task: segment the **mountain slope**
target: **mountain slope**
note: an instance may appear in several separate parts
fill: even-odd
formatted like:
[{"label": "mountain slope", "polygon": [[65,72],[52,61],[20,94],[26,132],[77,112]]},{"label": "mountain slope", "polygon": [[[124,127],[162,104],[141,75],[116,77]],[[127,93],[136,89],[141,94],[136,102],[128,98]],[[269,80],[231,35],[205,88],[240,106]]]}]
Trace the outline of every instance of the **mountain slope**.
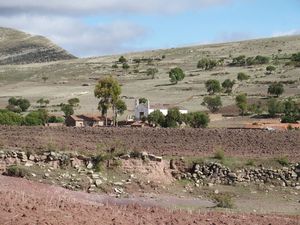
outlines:
[{"label": "mountain slope", "polygon": [[8,28],[0,28],[0,65],[11,64],[26,64],[33,63],[48,62],[62,60],[74,59],[76,57],[72,55],[63,49],[59,47],[46,38],[41,36],[33,36],[29,34],[16,30]]}]

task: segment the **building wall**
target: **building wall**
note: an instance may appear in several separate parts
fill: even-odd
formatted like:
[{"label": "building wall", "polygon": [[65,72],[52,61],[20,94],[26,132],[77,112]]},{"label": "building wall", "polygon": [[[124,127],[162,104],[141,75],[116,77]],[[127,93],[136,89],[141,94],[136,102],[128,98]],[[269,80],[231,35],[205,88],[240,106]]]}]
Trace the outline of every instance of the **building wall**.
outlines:
[{"label": "building wall", "polygon": [[146,105],[142,104],[140,104],[136,106],[135,111],[135,118],[136,120],[140,120],[141,118],[140,119],[140,114],[143,113],[146,118],[149,114],[149,111]]},{"label": "building wall", "polygon": [[75,126],[78,127],[84,127],[84,122],[82,121],[75,121]]}]

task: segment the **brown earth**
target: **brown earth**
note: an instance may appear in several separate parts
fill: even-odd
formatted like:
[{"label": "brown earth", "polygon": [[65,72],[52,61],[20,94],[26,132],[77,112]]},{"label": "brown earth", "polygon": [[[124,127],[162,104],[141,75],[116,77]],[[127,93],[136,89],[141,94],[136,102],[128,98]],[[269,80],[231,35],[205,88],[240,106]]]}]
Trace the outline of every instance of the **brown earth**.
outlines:
[{"label": "brown earth", "polygon": [[65,225],[70,224],[74,225],[81,224],[101,224],[105,225],[114,224],[132,224],[175,224],[180,224],[184,225],[193,224],[209,225],[228,224],[241,224],[245,225],[260,224],[285,225],[295,225],[300,224],[300,216],[276,215],[240,214],[216,212],[188,212],[184,210],[178,211],[173,211],[151,206],[125,205],[107,203],[103,204],[92,199],[86,199],[86,193],[68,191],[61,188],[33,182],[23,179],[0,176],[0,224],[7,225],[27,225],[38,224],[43,225],[58,224]]},{"label": "brown earth", "polygon": [[274,131],[260,130],[238,129],[166,129],[144,128],[75,128],[59,127],[55,128],[35,127],[0,126],[0,146],[5,147],[16,147],[25,148],[31,150],[41,150],[47,148],[58,150],[73,150],[91,152],[102,149],[103,150],[115,145],[117,149],[145,151],[159,155],[170,156],[197,156],[212,155],[216,149],[223,148],[226,154],[239,157],[260,157],[271,158],[286,155],[291,159],[296,160],[300,159],[300,131]]}]

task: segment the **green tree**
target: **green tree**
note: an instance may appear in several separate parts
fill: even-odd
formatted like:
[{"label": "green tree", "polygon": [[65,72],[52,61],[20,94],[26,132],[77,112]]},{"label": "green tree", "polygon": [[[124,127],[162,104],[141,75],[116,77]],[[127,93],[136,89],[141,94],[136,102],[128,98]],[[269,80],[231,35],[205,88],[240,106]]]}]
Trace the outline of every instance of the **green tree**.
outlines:
[{"label": "green tree", "polygon": [[247,80],[251,77],[243,72],[239,72],[237,76],[237,79],[240,81]]},{"label": "green tree", "polygon": [[235,80],[226,79],[222,84],[222,86],[225,90],[225,93],[229,93],[228,94],[232,93],[232,89],[235,83]]},{"label": "green tree", "polygon": [[127,63],[123,63],[122,67],[124,70],[128,70],[130,67]]},{"label": "green tree", "polygon": [[39,110],[31,112],[25,116],[23,124],[27,126],[34,126],[43,125],[47,122],[48,118],[48,113],[47,111],[43,109],[39,109]]},{"label": "green tree", "polygon": [[233,58],[231,65],[236,66],[242,66],[246,65],[246,56],[244,55],[240,55],[240,56]]},{"label": "green tree", "polygon": [[6,108],[14,112],[20,112],[18,111],[26,112],[30,106],[30,104],[29,100],[22,98],[17,99],[14,97],[12,97],[8,100],[9,106]]},{"label": "green tree", "polygon": [[44,82],[45,83],[49,78],[45,76],[43,76],[42,79]]},{"label": "green tree", "polygon": [[119,99],[118,99],[116,103],[115,118],[117,122],[117,116],[119,115],[123,115],[126,110],[127,110],[127,106],[125,102],[123,100]]},{"label": "green tree", "polygon": [[142,97],[143,98],[139,98],[139,103],[142,104],[147,104],[148,100],[146,98]]},{"label": "green tree", "polygon": [[127,62],[127,59],[123,56],[121,56],[118,61],[123,64]]},{"label": "green tree", "polygon": [[68,100],[68,104],[74,107],[78,107],[80,102],[81,101],[77,98],[72,98]]},{"label": "green tree", "polygon": [[20,108],[22,111],[22,112],[26,112],[29,107],[30,107],[30,103],[29,100],[21,98],[19,100],[18,98],[17,104]]},{"label": "green tree", "polygon": [[272,84],[268,87],[268,94],[275,95],[277,97],[279,97],[279,95],[283,94],[284,90],[283,84],[279,82],[276,82]]},{"label": "green tree", "polygon": [[270,65],[266,67],[266,69],[267,73],[272,74],[272,71],[273,73],[276,69],[276,67],[272,65]]},{"label": "green tree", "polygon": [[153,112],[149,114],[147,119],[150,124],[154,124],[156,126],[161,125],[159,126],[164,126],[165,121],[165,117],[163,113],[159,110],[157,110],[153,111]]},{"label": "green tree", "polygon": [[169,73],[169,76],[171,83],[176,84],[179,82],[177,81],[182,81],[184,79],[185,75],[182,69],[178,67],[171,69]]},{"label": "green tree", "polygon": [[165,122],[164,127],[169,127],[173,128],[179,126],[177,125],[182,123],[182,116],[178,108],[173,108],[168,110],[168,113],[165,118]]},{"label": "green tree", "polygon": [[147,76],[151,76],[152,80],[153,79],[155,78],[155,74],[158,73],[158,69],[156,68],[148,68],[147,71]]},{"label": "green tree", "polygon": [[191,112],[186,115],[186,121],[185,121],[190,127],[197,128],[203,128],[207,127],[209,122],[210,122],[209,116],[205,113],[201,112]]},{"label": "green tree", "polygon": [[219,96],[212,97],[208,96],[204,98],[203,105],[207,106],[208,109],[213,113],[217,112],[222,105],[221,97]]},{"label": "green tree", "polygon": [[300,120],[300,109],[296,102],[291,99],[293,98],[289,98],[283,102],[283,109],[284,115],[281,119],[281,122],[284,123],[294,123],[298,121],[296,120]]},{"label": "green tree", "polygon": [[236,99],[235,99],[237,107],[239,108],[242,116],[244,116],[244,115],[246,111],[248,106],[247,101],[247,95],[243,93],[244,94],[238,94],[240,95],[236,96]]},{"label": "green tree", "polygon": [[283,109],[283,107],[280,101],[278,101],[274,98],[271,98],[268,102],[267,107],[268,105],[268,112],[271,117],[274,117],[277,113],[281,113]]},{"label": "green tree", "polygon": [[205,85],[208,93],[211,95],[212,94],[214,94],[221,91],[221,86],[219,81],[217,80],[209,80],[207,81],[206,81]]},{"label": "green tree", "polygon": [[210,59],[206,58],[202,58],[202,59],[198,61],[197,65],[197,69],[198,68],[206,70],[210,70],[217,66],[218,64],[219,63],[215,60]]},{"label": "green tree", "polygon": [[17,99],[14,97],[12,97],[8,99],[8,101],[9,105],[13,105],[16,106],[17,104]]},{"label": "green tree", "polygon": [[23,122],[23,117],[19,114],[15,113],[11,111],[5,110],[0,110],[0,125],[21,125]]},{"label": "green tree", "polygon": [[36,103],[40,104],[40,107],[45,107],[51,102],[47,99],[42,98],[36,101],[38,102]]},{"label": "green tree", "polygon": [[[114,116],[115,114],[116,108],[116,104],[120,97],[121,92],[121,88],[117,80],[115,79],[111,76],[100,79],[99,81],[95,88],[94,93],[95,97],[99,99],[99,106],[101,102],[101,104],[105,104],[108,110],[111,106],[112,107],[113,113]],[[114,117],[114,119],[114,126],[116,123],[115,124],[116,121]],[[107,120],[107,113],[105,116]]]},{"label": "green tree", "polygon": [[297,53],[293,54],[292,53],[291,60],[295,62],[300,62],[300,52]]},{"label": "green tree", "polygon": [[67,117],[74,114],[74,110],[72,105],[68,104],[62,104],[61,107],[61,111],[64,112],[65,117]]}]

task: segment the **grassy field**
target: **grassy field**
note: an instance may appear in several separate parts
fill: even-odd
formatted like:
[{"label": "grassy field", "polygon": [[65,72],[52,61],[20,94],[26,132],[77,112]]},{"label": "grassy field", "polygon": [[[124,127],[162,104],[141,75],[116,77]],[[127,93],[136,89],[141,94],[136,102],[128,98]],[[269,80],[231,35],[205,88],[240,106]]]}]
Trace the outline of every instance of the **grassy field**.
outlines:
[{"label": "grassy field", "polygon": [[[122,69],[122,65],[118,64],[118,68],[111,68],[120,56],[106,56],[93,58],[79,59],[46,63],[19,65],[6,65],[0,66],[0,107],[5,107],[10,96],[21,96],[29,99],[34,102],[42,97],[50,99],[51,110],[55,111],[55,105],[65,102],[70,98],[78,97],[81,101],[78,113],[86,112],[97,113],[97,101],[93,94],[94,87],[98,79],[107,75],[112,75],[118,78],[122,85],[122,95],[128,106],[128,110],[125,114],[132,114],[135,98],[146,97],[153,103],[167,103],[184,107],[191,111],[200,110],[206,110],[206,107],[200,105],[207,94],[204,83],[209,79],[216,79],[222,82],[228,78],[236,80],[238,72],[244,72],[250,76],[249,81],[237,82],[231,95],[222,94],[223,106],[233,105],[236,93],[246,92],[249,97],[256,99],[264,98],[267,94],[268,85],[275,81],[287,82],[282,99],[291,96],[300,98],[300,68],[285,65],[290,55],[300,51],[300,36],[274,38],[231,43],[168,49],[126,54],[130,68],[126,70]],[[261,55],[271,57],[271,64],[276,64],[276,71],[271,74],[266,74],[266,64],[248,67],[235,67],[227,65],[238,55],[252,56]],[[224,65],[209,71],[197,70],[197,61],[204,57],[218,60],[224,58]],[[176,85],[170,85],[168,71],[177,66],[181,67],[186,75],[185,79]],[[159,68],[154,80],[145,73],[148,68]],[[145,59],[151,58],[155,60],[136,63],[132,59]],[[45,83],[41,78],[45,76],[49,78]],[[280,60],[273,60],[277,55]]]}]

